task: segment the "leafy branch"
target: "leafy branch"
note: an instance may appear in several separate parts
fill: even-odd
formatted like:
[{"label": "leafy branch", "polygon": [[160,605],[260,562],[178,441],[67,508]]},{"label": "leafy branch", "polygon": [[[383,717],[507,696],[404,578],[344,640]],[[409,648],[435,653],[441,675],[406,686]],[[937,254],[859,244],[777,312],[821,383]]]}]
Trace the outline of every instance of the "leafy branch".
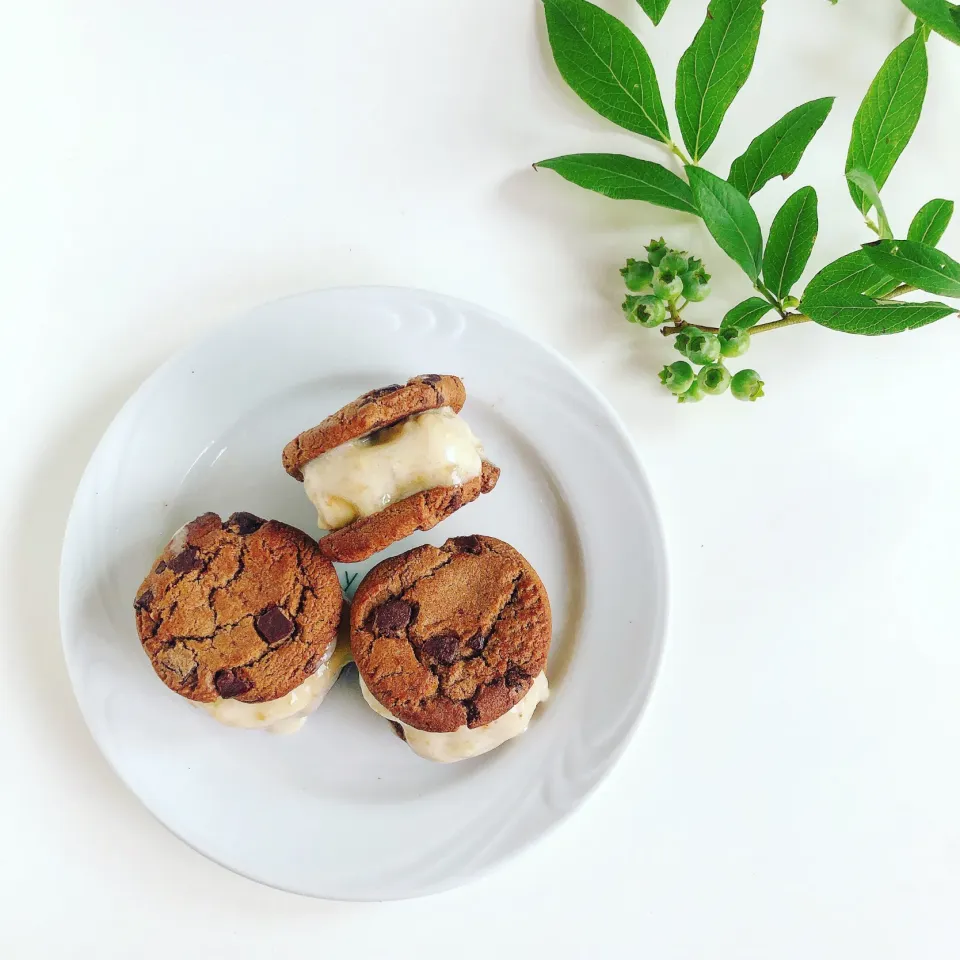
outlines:
[{"label": "leafy branch", "polygon": [[[700,163],[718,135],[727,111],[750,76],[762,27],[765,0],[710,0],[703,24],[677,64],[675,113],[683,148],[674,141],[653,64],[639,38],[620,20],[586,0],[543,0],[550,46],[560,73],[582,100],[607,119],[662,146],[684,164],[682,177],[663,164],[619,154],[574,154],[541,161],[534,168],[551,169],[570,182],[614,199],[638,200],[699,217],[723,252],[743,270],[756,293],[730,309],[718,327],[689,324],[682,315],[687,306],[710,295],[709,276],[700,260],[652,240],[644,260],[630,260],[621,272],[629,292],[623,308],[628,319],[669,336],[685,359],[664,368],[660,380],[685,403],[728,390],[746,401],[762,397],[762,382],[753,370],[730,376],[722,361],[746,353],[752,336],[811,321],[835,331],[865,335],[889,334],[924,326],[956,311],[942,302],[900,302],[898,298],[918,290],[949,298],[960,297],[960,265],[937,247],[954,213],[952,201],[933,199],[917,213],[905,239],[897,239],[880,194],[917,127],[929,82],[926,43],[932,30],[960,45],[960,8],[943,0],[902,0],[918,16],[917,29],[892,51],[869,87],[854,120],[845,169],[850,195],[876,240],[824,267],[797,297],[793,293],[813,253],[819,229],[818,197],[811,186],[802,187],[784,202],[765,235],[750,199],[774,178],[791,176],[834,105],[832,96],[801,104],[754,138],[723,178]],[[668,10],[669,0],[637,0],[655,25]]]}]

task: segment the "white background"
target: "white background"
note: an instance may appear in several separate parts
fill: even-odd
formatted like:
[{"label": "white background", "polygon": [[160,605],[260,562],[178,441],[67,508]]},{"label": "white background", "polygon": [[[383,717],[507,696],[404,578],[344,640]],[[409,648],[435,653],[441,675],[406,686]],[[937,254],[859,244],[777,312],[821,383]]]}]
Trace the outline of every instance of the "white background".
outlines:
[{"label": "white background", "polygon": [[[804,325],[759,338],[749,358],[768,382],[768,398],[750,407],[725,397],[688,408],[670,402],[653,376],[672,353],[658,335],[623,323],[617,266],[659,233],[704,255],[717,280],[703,320],[751,292],[693,219],[582,192],[530,162],[571,151],[620,150],[659,160],[661,151],[597,118],[566,89],[549,60],[538,0],[148,0],[6,3],[0,50],[0,296],[3,424],[0,517],[4,545],[0,663],[0,953],[4,958],[336,955],[357,957],[492,956],[711,958],[955,957],[960,949],[960,638],[956,635],[959,323],[953,318],[906,336],[863,340]],[[201,859],[166,832],[112,776],[83,726],[61,661],[56,604],[58,551],[72,492],[100,433],[140,380],[196,334],[260,302],[318,286],[389,283],[439,289],[492,307],[565,353],[612,401],[630,428],[661,505],[673,575],[670,630],[659,682],[641,728],[613,775],[577,814],[530,852],[467,888],[423,901],[369,906],[314,902],[259,887]],[[793,179],[771,184],[756,199],[764,224],[797,186],[813,182],[821,198],[821,236],[810,271],[868,239],[841,177],[852,116],[876,68],[911,26],[896,0],[770,0],[755,71],[706,160],[720,174],[755,134],[801,101],[836,93],[837,106]],[[900,232],[926,199],[958,196],[960,50],[932,38],[930,94],[918,134],[884,192]],[[671,103],[673,66],[702,19],[706,0],[677,0],[656,32],[631,0],[603,0],[646,39]],[[960,220],[943,243],[960,254]]]}]

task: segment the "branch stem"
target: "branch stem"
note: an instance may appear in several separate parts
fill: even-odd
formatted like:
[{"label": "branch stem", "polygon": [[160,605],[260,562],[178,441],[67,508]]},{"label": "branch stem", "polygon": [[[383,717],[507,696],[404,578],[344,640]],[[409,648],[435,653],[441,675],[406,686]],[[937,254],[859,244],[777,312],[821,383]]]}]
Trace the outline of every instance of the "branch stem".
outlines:
[{"label": "branch stem", "polygon": [[800,313],[791,313],[786,315],[780,320],[759,325],[748,330],[752,337],[752,335],[788,326],[811,321],[810,317]]},{"label": "branch stem", "polygon": [[759,278],[755,284],[755,288],[774,308],[782,318],[786,318],[787,314],[784,310],[781,303]]},{"label": "branch stem", "polygon": [[[779,320],[763,324],[750,328],[747,332],[752,335],[806,322],[810,322],[811,318],[805,314],[797,313],[788,313]],[[694,326],[703,331],[716,333],[720,331],[720,327],[702,325],[698,323],[690,323],[677,316],[670,315],[673,322],[673,326],[665,326],[661,328],[661,334],[665,337],[674,336],[686,327]]]},{"label": "branch stem", "polygon": [[692,162],[679,145],[671,141],[666,144],[669,149],[675,156],[679,158],[684,165],[692,165]]},{"label": "branch stem", "polygon": [[704,332],[718,332],[720,328],[713,326],[708,326],[698,323],[689,322],[684,320],[678,316],[675,317],[671,316],[674,326],[665,326],[661,328],[661,334],[665,337],[673,336],[685,328],[693,326]]}]

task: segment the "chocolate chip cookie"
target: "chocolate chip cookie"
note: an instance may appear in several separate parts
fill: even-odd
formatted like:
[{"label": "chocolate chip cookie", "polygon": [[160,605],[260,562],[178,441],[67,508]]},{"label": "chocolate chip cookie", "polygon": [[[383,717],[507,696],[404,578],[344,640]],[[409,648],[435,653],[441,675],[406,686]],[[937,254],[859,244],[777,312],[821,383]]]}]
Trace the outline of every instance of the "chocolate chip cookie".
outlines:
[{"label": "chocolate chip cookie", "polygon": [[224,522],[216,513],[206,513],[184,526],[167,545],[138,589],[134,604],[139,638],[160,679],[175,692],[194,701],[212,702],[220,698],[255,703],[281,698],[314,674],[334,644],[343,601],[339,581],[331,563],[321,555],[316,543],[298,529],[246,513],[235,513]]},{"label": "chocolate chip cookie", "polygon": [[369,572],[357,590],[351,610],[351,647],[363,682],[380,705],[395,719],[421,731],[447,734],[463,727],[476,728],[492,723],[520,703],[544,668],[551,640],[551,612],[546,590],[530,564],[510,545],[493,537],[474,535],[449,539],[442,547],[422,546],[380,563]]},{"label": "chocolate chip cookie", "polygon": [[332,531],[318,541],[322,554],[337,562],[350,563],[362,561],[419,530],[428,531],[463,506],[494,489],[500,476],[500,468],[484,460],[481,475],[459,486],[435,487],[407,497],[388,506],[374,515],[356,520],[340,530]]},{"label": "chocolate chip cookie", "polygon": [[449,407],[459,414],[466,400],[466,392],[462,381],[457,376],[430,374],[413,377],[405,384],[392,384],[371,390],[324,419],[320,424],[301,433],[285,446],[282,456],[284,469],[296,480],[303,480],[302,468],[309,462],[337,446],[382,429],[408,417],[433,409]]},{"label": "chocolate chip cookie", "polygon": [[284,449],[282,459],[286,472],[304,484],[306,493],[317,508],[320,528],[329,531],[319,542],[322,554],[338,562],[358,562],[418,530],[426,530],[496,486],[501,471],[483,457],[482,447],[459,415],[467,396],[462,382],[453,375],[426,374],[370,391],[290,441]]}]

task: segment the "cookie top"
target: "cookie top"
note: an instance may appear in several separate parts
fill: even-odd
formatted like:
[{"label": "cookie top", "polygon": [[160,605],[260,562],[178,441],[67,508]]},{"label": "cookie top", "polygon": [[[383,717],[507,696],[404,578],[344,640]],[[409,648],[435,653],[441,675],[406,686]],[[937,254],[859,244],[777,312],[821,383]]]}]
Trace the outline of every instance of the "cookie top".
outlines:
[{"label": "cookie top", "polygon": [[235,513],[223,523],[216,513],[206,513],[184,526],[167,545],[138,589],[134,603],[139,637],[160,679],[175,692],[194,701],[210,702],[223,697],[258,703],[282,697],[315,673],[336,636],[343,599],[337,574],[311,538],[291,526],[245,513]]},{"label": "cookie top", "polygon": [[359,438],[411,416],[436,408],[451,407],[457,414],[462,409],[466,396],[464,385],[458,377],[451,375],[428,374],[412,378],[405,385],[393,384],[369,391],[329,416],[318,425],[300,434],[285,446],[282,457],[284,470],[297,480],[303,481],[302,468],[312,460],[339,445]]},{"label": "cookie top", "polygon": [[350,563],[359,562],[385,549],[393,543],[406,537],[418,530],[429,530],[461,507],[494,489],[500,476],[500,469],[487,461],[483,461],[481,475],[459,486],[435,487],[394,502],[375,514],[354,521],[345,527],[327,534],[319,540],[319,547],[324,556],[337,562]]},{"label": "cookie top", "polygon": [[374,697],[397,719],[419,730],[450,733],[465,725],[473,728],[493,722],[522,699],[545,664],[551,640],[551,612],[546,590],[530,564],[509,544],[491,537],[474,535],[449,539],[442,547],[422,546],[378,564],[367,574],[356,592],[351,611],[351,646],[360,674]]}]

